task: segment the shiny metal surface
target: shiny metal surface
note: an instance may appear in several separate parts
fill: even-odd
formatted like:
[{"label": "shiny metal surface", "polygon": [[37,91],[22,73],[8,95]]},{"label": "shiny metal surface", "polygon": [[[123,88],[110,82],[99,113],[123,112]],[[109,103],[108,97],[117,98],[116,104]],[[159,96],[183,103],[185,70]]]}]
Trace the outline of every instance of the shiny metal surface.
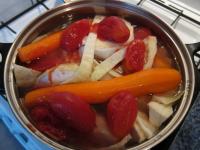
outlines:
[{"label": "shiny metal surface", "polygon": [[173,117],[166,126],[161,129],[155,136],[148,140],[138,145],[127,148],[133,150],[145,149],[149,149],[156,145],[165,139],[169,134],[173,132],[176,127],[180,124],[188,110],[192,100],[194,91],[195,83],[195,78],[194,67],[190,55],[185,46],[170,27],[158,18],[150,13],[142,9],[120,1],[111,0],[107,1],[95,0],[97,1],[89,0],[84,0],[86,1],[81,1],[70,3],[65,4],[49,11],[44,14],[36,19],[24,29],[22,33],[18,37],[12,46],[8,55],[5,68],[4,77],[4,82],[7,95],[10,104],[15,114],[23,126],[39,139],[44,142],[57,149],[71,149],[50,139],[46,136],[40,132],[34,127],[26,114],[26,111],[23,107],[19,92],[15,84],[15,80],[13,74],[13,66],[17,61],[17,49],[23,45],[25,45],[30,42],[36,37],[41,34],[46,33],[56,28],[64,26],[69,23],[81,18],[92,17],[96,14],[109,15],[115,15],[123,17],[134,24],[140,24],[138,25],[148,26],[153,32],[162,42],[169,50],[173,56],[178,62],[179,68],[182,74],[183,85],[185,92],[176,112]]}]

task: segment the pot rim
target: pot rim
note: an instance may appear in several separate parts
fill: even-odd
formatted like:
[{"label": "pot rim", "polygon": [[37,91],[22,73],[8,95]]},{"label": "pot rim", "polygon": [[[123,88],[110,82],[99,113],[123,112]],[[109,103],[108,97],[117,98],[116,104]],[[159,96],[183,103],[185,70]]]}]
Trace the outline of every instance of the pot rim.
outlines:
[{"label": "pot rim", "polygon": [[[161,24],[163,28],[167,28],[165,30],[169,31],[171,35],[169,33],[165,32],[167,35],[174,43],[173,43],[179,52],[184,67],[185,81],[185,91],[180,105],[174,116],[166,126],[158,132],[155,136],[144,142],[137,145],[137,146],[130,148],[131,150],[138,149],[149,149],[156,145],[162,141],[166,138],[174,131],[184,118],[190,106],[194,92],[195,80],[194,66],[192,60],[188,51],[186,47],[183,43],[175,33],[173,29],[164,22],[158,18],[154,15],[147,11],[125,2],[113,0],[109,0],[108,3],[103,2],[99,1],[95,1],[94,3],[99,6],[104,6],[110,3],[109,7],[117,7],[127,6],[122,9],[129,9],[130,12],[131,7],[138,11],[148,15],[153,18],[156,19],[157,23]],[[59,149],[72,149],[62,145],[54,141],[46,136],[38,130],[33,126],[31,128],[27,126],[32,124],[22,110],[17,98],[14,85],[13,68],[16,60],[17,52],[16,47],[23,43],[30,34],[31,32],[35,30],[37,26],[45,21],[54,17],[58,14],[68,10],[71,4],[71,9],[74,9],[76,7],[81,7],[88,6],[94,1],[90,0],[84,0],[86,1],[79,0],[81,1],[69,2],[61,5],[57,7],[46,12],[35,19],[28,25],[24,29],[17,38],[10,49],[8,56],[6,60],[4,74],[4,83],[7,97],[12,110],[17,118],[24,127],[38,139],[43,142],[47,144],[51,147]],[[34,22],[38,21],[37,25],[30,29],[29,28]],[[27,34],[24,33],[29,30]],[[19,40],[23,37],[23,40]],[[187,57],[187,63],[185,62]]]}]

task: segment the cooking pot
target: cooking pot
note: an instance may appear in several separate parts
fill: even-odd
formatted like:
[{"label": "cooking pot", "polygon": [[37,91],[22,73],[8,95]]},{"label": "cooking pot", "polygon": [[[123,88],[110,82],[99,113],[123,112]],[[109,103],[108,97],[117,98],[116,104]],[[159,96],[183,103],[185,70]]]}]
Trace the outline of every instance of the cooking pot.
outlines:
[{"label": "cooking pot", "polygon": [[195,93],[198,83],[197,84],[198,75],[192,59],[191,54],[186,46],[182,42],[179,38],[175,33],[171,27],[154,15],[149,12],[142,9],[138,7],[121,1],[111,0],[106,1],[100,0],[85,0],[83,1],[69,2],[51,10],[38,17],[27,26],[16,39],[12,45],[10,49],[5,63],[4,76],[4,83],[6,96],[12,109],[15,114],[17,118],[23,126],[25,128],[37,138],[43,142],[56,149],[71,149],[71,148],[64,146],[49,138],[35,128],[27,114],[26,110],[23,106],[23,101],[20,97],[19,89],[16,87],[15,80],[13,73],[14,64],[18,62],[17,53],[17,49],[29,43],[34,40],[38,36],[49,32],[56,28],[61,28],[74,21],[83,18],[93,17],[97,14],[106,15],[114,15],[123,17],[134,24],[146,26],[152,30],[157,37],[169,51],[170,53],[178,63],[179,69],[182,75],[182,83],[184,90],[184,94],[179,104],[177,105],[175,113],[167,125],[163,127],[155,136],[148,140],[142,143],[137,145],[133,145],[126,148],[131,150],[138,149],[149,149],[153,147],[158,144],[170,135],[179,125],[184,118],[196,94]]}]

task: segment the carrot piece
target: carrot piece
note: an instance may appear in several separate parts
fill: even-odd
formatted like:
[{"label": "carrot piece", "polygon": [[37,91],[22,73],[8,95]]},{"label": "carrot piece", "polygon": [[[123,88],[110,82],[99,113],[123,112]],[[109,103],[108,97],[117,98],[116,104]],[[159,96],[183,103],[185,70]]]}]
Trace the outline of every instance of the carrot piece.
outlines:
[{"label": "carrot piece", "polygon": [[46,54],[59,48],[60,47],[60,43],[62,31],[60,31],[55,33],[54,33],[37,41],[36,41],[18,49],[18,51],[19,57],[22,62],[26,62],[31,61]]},{"label": "carrot piece", "polygon": [[178,71],[174,69],[160,68],[155,68],[151,69],[138,72],[128,75],[108,80],[91,82],[74,84],[58,85],[60,86],[49,87],[35,90],[30,92],[26,94],[25,99],[25,105],[28,107],[32,106],[42,99],[39,99],[49,94],[55,92],[70,92],[83,98],[86,102],[91,103],[100,103],[105,102],[112,96],[118,92],[124,90],[129,90],[135,96],[139,96],[152,93],[156,93],[165,92],[173,89],[177,87],[181,81],[181,75]]},{"label": "carrot piece", "polygon": [[154,60],[153,67],[156,68],[172,68],[171,64],[171,60],[168,58],[164,57],[160,55],[156,55]]},{"label": "carrot piece", "polygon": [[158,48],[157,53],[154,59],[153,67],[156,68],[172,68],[172,60],[170,58],[166,48],[163,46],[159,47]]}]

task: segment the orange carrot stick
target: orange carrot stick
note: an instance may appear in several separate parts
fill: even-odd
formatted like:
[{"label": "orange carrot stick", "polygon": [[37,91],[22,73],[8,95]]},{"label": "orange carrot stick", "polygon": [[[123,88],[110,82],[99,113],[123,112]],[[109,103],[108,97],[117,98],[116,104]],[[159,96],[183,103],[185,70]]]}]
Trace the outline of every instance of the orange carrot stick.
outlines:
[{"label": "orange carrot stick", "polygon": [[40,40],[29,44],[23,47],[18,49],[19,57],[22,62],[27,62],[42,56],[46,54],[59,48],[60,44],[60,40],[62,32],[63,31],[59,31],[41,39]]},{"label": "orange carrot stick", "polygon": [[145,95],[145,94],[165,92],[173,89],[177,87],[181,81],[181,77],[180,73],[176,70],[175,69],[153,68],[155,69],[151,69],[120,77],[109,80],[90,82],[85,83],[69,84],[56,86],[39,89],[32,91],[26,94],[25,99],[25,105],[29,107],[35,104],[42,97],[51,93],[56,92],[70,92],[83,98],[86,102],[91,103],[101,103],[106,101],[112,96],[116,93],[123,90],[129,90],[133,95],[138,96]]},{"label": "orange carrot stick", "polygon": [[168,58],[164,57],[160,55],[156,55],[154,60],[153,67],[156,68],[172,68],[171,60]]}]

